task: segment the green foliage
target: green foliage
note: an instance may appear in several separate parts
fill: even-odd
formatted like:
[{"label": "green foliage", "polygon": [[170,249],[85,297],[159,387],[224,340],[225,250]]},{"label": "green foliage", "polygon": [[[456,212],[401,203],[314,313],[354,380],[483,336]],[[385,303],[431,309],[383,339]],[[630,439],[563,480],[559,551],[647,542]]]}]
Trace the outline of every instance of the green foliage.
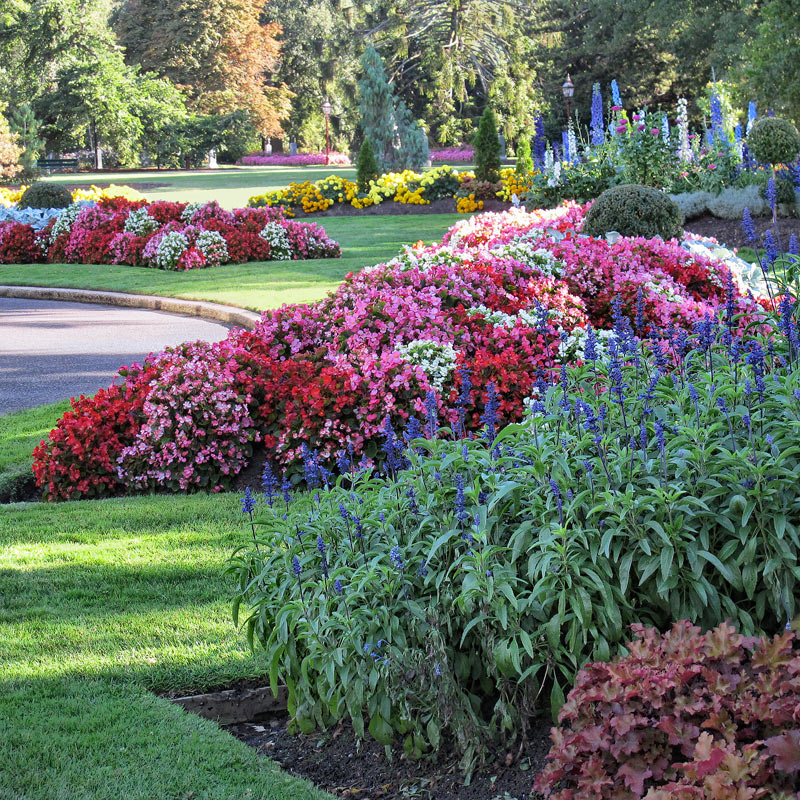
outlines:
[{"label": "green foliage", "polygon": [[530,140],[527,136],[523,136],[520,140],[517,149],[515,171],[517,175],[525,176],[529,175],[533,172],[534,168],[533,162],[531,156],[531,151]]},{"label": "green foliage", "polygon": [[73,203],[70,191],[60,184],[40,181],[33,184],[24,192],[18,204],[19,208],[33,208],[37,209],[58,208],[65,208]]},{"label": "green foliage", "polygon": [[378,179],[378,167],[368,135],[365,137],[359,152],[357,162],[357,180],[360,192],[369,192],[369,181]]},{"label": "green foliage", "polygon": [[617,149],[617,162],[620,168],[619,182],[640,184],[658,187],[664,186],[675,172],[677,167],[674,142],[664,142],[661,133],[661,119],[657,114],[645,113],[629,121],[624,117],[617,117],[618,121],[626,122],[627,131],[619,135],[617,139],[607,143],[604,147]]},{"label": "green foliage", "polygon": [[21,105],[10,114],[8,119],[11,130],[19,136],[18,143],[24,149],[19,163],[22,167],[22,179],[35,175],[37,171],[37,161],[43,151],[44,141],[38,135],[40,123],[36,118],[30,105],[26,103]]},{"label": "green foliage", "polygon": [[499,180],[500,174],[500,157],[501,149],[498,137],[497,127],[494,113],[490,106],[487,106],[480,119],[477,132],[473,141],[474,148],[475,176],[478,181],[486,181],[495,182]]},{"label": "green foliage", "polygon": [[784,119],[767,117],[759,120],[754,124],[747,138],[747,144],[755,159],[759,162],[773,165],[792,163],[800,153],[800,134],[795,126],[789,121]]},{"label": "green foliage", "polygon": [[407,169],[420,169],[429,159],[427,140],[424,132],[416,121],[412,119],[410,112],[405,103],[395,98],[387,80],[382,59],[374,48],[370,47],[365,50],[361,60],[364,75],[358,84],[359,96],[360,123],[366,137],[370,140],[376,160],[381,172],[400,171]]},{"label": "green foliage", "polygon": [[625,184],[608,189],[602,193],[592,205],[586,215],[583,232],[591,236],[601,237],[610,231],[615,231],[624,236],[642,236],[648,239],[658,235],[665,240],[679,237],[682,231],[683,217],[677,204],[663,192],[648,186],[633,184]]},{"label": "green foliage", "polygon": [[[677,361],[674,380],[657,369],[655,357],[616,355],[565,371],[562,385],[551,387],[521,424],[505,426],[493,442],[414,438],[399,458],[407,467],[387,480],[366,469],[340,476],[331,489],[289,505],[279,498],[256,514],[255,541],[234,554],[230,567],[239,582],[232,609],[252,642],[265,647],[273,684],[287,683],[290,711],[299,730],[308,731],[349,717],[359,735],[369,733],[381,742],[404,736],[408,754],[417,755],[451,741],[469,767],[491,741],[507,748],[524,730],[537,698],[544,691],[557,711],[577,670],[589,660],[606,660],[621,652],[633,622],[663,627],[682,617],[708,628],[730,618],[746,633],[780,630],[797,611],[800,501],[797,487],[800,377],[796,352],[774,343],[785,367],[766,359],[764,342],[751,342],[747,366],[730,358],[722,328],[692,339],[689,352]],[[397,444],[388,436],[384,451]]]}]

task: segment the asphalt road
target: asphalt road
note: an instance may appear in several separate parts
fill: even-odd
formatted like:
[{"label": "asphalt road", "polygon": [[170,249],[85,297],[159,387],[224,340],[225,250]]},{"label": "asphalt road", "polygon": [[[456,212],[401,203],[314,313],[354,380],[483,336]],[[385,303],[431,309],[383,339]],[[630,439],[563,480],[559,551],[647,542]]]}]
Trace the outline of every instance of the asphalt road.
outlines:
[{"label": "asphalt road", "polygon": [[111,383],[120,366],[141,360],[149,353],[189,340],[219,341],[227,336],[228,328],[223,324],[155,311],[66,302],[0,298],[0,414],[6,413],[85,394],[90,395]]}]

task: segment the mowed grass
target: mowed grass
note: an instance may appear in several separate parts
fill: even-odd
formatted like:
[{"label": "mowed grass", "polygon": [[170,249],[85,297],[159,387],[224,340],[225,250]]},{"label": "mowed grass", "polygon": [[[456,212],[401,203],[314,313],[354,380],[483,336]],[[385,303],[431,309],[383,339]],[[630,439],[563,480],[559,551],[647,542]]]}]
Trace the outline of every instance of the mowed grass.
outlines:
[{"label": "mowed grass", "polygon": [[251,196],[286,186],[291,182],[302,183],[308,180],[314,182],[334,174],[354,180],[356,173],[355,168],[343,166],[317,166],[313,167],[222,167],[216,170],[151,170],[95,173],[61,173],[44,179],[72,187],[112,183],[137,188],[142,184],[163,184],[157,187],[139,189],[148,199],[187,202],[207,202],[214,199],[226,208],[244,207]]},{"label": "mowed grass", "polygon": [[8,414],[0,415],[0,498],[11,495],[12,487],[31,477],[32,451],[54,426],[59,417],[71,406],[67,400]]},{"label": "mowed grass", "polygon": [[329,796],[286,774],[210,722],[196,718],[150,692],[179,694],[227,686],[241,678],[262,678],[267,669],[261,654],[252,655],[230,619],[230,581],[222,574],[226,557],[247,539],[236,495],[146,497],[60,504],[19,504],[0,508],[0,796],[5,800],[82,800],[202,798],[216,799],[320,800]]},{"label": "mowed grass", "polygon": [[439,240],[449,227],[463,215],[454,214],[345,217],[316,219],[331,237],[341,244],[343,258],[280,262],[254,262],[179,273],[141,267],[65,264],[0,265],[0,284],[79,288],[149,294],[188,299],[207,300],[260,310],[278,307],[285,303],[304,303],[318,300],[337,287],[347,273],[393,258],[404,245],[421,240],[428,242]]}]

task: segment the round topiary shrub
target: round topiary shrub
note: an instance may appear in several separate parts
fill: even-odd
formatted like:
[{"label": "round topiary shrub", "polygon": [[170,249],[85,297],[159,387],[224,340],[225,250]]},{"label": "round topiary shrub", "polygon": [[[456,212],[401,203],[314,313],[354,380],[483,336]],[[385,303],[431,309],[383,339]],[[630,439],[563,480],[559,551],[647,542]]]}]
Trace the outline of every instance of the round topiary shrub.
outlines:
[{"label": "round topiary shrub", "polygon": [[754,124],[747,138],[747,144],[754,158],[760,163],[773,164],[789,163],[795,160],[800,152],[800,133],[794,125],[788,120],[773,117],[761,119]]},{"label": "round topiary shrub", "polygon": [[43,182],[38,182],[33,184],[24,192],[18,204],[19,208],[45,209],[50,208],[65,208],[72,204],[72,196],[69,190],[59,184]]},{"label": "round topiary shrub", "polygon": [[604,191],[591,206],[585,218],[583,232],[591,236],[600,237],[611,231],[615,231],[624,236],[639,236],[647,238],[660,237],[666,240],[680,237],[682,232],[683,216],[679,206],[665,193],[653,188],[637,184],[624,184]]}]

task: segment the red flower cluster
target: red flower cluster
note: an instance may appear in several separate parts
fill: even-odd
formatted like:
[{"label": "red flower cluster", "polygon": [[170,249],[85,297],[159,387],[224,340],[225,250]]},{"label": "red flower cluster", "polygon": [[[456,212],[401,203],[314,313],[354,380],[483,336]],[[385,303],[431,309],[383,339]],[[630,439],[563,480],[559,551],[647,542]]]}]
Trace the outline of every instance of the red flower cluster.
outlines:
[{"label": "red flower cluster", "polygon": [[637,639],[628,646],[630,655],[608,663],[593,663],[582,669],[558,717],[562,727],[552,729],[550,763],[536,780],[535,789],[553,800],[577,800],[581,798],[645,798],[649,800],[737,800],[747,798],[797,797],[800,765],[800,641],[792,630],[770,639],[746,638],[726,623],[704,634],[684,619],[664,635],[638,624],[632,626]]},{"label": "red flower cluster", "polygon": [[35,263],[41,260],[41,252],[37,243],[35,233],[31,227],[19,223],[10,222],[0,224],[0,263],[17,264]]}]

